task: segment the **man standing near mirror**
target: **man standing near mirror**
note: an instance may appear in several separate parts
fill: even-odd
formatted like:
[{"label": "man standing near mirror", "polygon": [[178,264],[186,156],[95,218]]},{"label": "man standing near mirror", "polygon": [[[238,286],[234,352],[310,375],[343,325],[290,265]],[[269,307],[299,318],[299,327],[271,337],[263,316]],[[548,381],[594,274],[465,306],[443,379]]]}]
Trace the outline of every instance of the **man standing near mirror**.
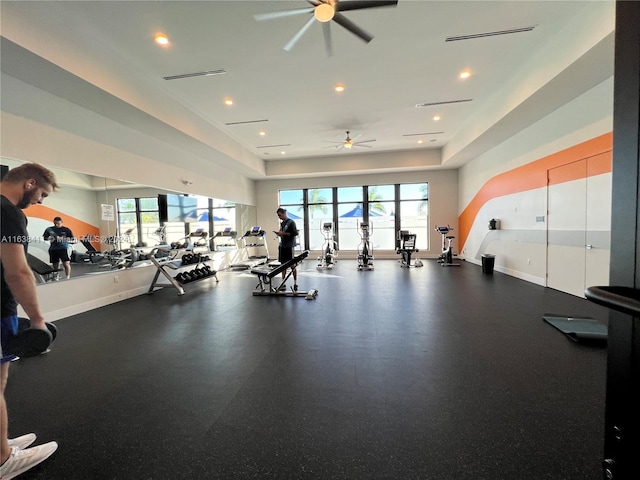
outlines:
[{"label": "man standing near mirror", "polygon": [[[58,270],[60,262],[62,263],[67,280],[70,278],[71,270],[69,252],[69,243],[74,237],[72,232],[69,228],[62,225],[63,221],[61,217],[57,216],[53,220],[54,225],[46,229],[43,235],[43,239],[51,242],[49,249],[50,262],[53,268]],[[56,273],[55,281],[59,279],[57,272]]]},{"label": "man standing near mirror", "polygon": [[30,321],[31,328],[47,330],[37,297],[34,276],[27,262],[27,250],[29,238],[27,228],[27,219],[22,210],[34,204],[39,204],[58,187],[53,173],[38,164],[28,163],[10,170],[0,182],[0,263],[1,282],[0,351],[0,479],[10,480],[45,460],[57,450],[57,442],[51,442],[27,449],[36,440],[36,435],[31,433],[8,440],[8,416],[4,393],[7,384],[10,361],[17,358],[10,349],[10,337],[16,335],[18,328],[18,303],[22,306]]},{"label": "man standing near mirror", "polygon": [[[292,260],[294,256],[294,250],[298,233],[297,227],[295,221],[287,216],[287,210],[283,208],[278,208],[276,213],[281,222],[279,231],[274,232],[280,239],[278,261],[282,264]],[[293,291],[298,291],[297,278],[297,270],[294,265],[292,268],[292,274],[294,281]],[[286,269],[282,273],[283,281],[286,277]],[[281,286],[282,290],[287,289],[283,282]]]}]

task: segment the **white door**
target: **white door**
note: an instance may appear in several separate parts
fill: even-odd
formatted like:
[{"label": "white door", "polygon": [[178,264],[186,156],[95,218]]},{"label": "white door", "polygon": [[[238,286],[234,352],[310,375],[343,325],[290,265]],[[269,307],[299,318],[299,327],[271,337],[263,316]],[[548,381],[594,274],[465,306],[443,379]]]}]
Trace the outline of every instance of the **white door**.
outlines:
[{"label": "white door", "polygon": [[586,160],[583,160],[548,170],[548,211],[547,234],[547,286],[562,291],[578,296],[583,296],[585,287],[585,281],[586,207],[587,190],[586,172]]},{"label": "white door", "polygon": [[586,256],[585,287],[609,285],[610,247],[612,204],[611,200],[612,186],[611,163],[611,152],[588,158],[587,168],[586,245]]},{"label": "white door", "polygon": [[585,287],[597,285],[608,285],[609,276],[611,203],[611,151],[602,154],[548,170],[547,277],[547,286],[562,291],[584,298]]}]

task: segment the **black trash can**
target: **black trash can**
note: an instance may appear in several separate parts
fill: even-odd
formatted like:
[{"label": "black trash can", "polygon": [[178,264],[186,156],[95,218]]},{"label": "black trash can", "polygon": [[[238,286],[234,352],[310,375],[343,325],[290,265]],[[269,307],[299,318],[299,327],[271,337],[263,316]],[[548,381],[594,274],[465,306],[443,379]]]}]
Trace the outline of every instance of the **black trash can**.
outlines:
[{"label": "black trash can", "polygon": [[495,255],[489,254],[484,254],[481,256],[482,266],[482,272],[488,274],[493,274],[494,267],[495,263]]}]

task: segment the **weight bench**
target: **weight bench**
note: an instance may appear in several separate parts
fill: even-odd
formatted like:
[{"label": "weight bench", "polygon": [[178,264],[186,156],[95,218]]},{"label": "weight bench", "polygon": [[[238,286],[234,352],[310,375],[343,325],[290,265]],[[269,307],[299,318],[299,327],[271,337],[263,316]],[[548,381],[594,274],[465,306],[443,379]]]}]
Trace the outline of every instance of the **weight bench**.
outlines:
[{"label": "weight bench", "polygon": [[[263,265],[252,269],[250,273],[257,274],[259,282],[253,292],[253,296],[277,296],[304,297],[308,300],[315,299],[318,293],[317,289],[312,289],[308,291],[302,291],[292,290],[288,291],[280,289],[292,274],[294,268],[310,255],[307,249],[299,255],[288,261],[278,266],[271,268]],[[280,283],[272,280],[288,269],[290,269]]]},{"label": "weight bench", "polygon": [[48,264],[31,254],[27,253],[27,262],[29,266],[33,272],[40,283],[44,283],[55,280],[56,276],[61,269],[59,268],[57,269]]}]

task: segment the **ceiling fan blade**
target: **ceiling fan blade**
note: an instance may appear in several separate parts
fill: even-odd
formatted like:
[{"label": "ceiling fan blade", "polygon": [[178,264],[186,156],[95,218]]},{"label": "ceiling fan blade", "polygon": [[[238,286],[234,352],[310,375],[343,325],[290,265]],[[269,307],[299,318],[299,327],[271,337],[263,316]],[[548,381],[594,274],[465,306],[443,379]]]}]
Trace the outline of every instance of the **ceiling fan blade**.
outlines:
[{"label": "ceiling fan blade", "polygon": [[257,21],[271,20],[274,19],[281,18],[298,15],[300,14],[311,13],[314,11],[314,7],[308,7],[304,8],[266,13],[258,14],[254,15],[254,19]]},{"label": "ceiling fan blade", "polygon": [[336,6],[336,11],[343,11],[363,9],[382,7],[393,6],[397,6],[399,0],[383,0],[375,1],[377,0],[361,1],[347,1],[339,1]]},{"label": "ceiling fan blade", "polygon": [[330,22],[324,22],[326,23],[322,23],[324,40],[325,42],[325,46],[326,52],[328,57],[331,57],[333,55],[331,35],[330,24]]},{"label": "ceiling fan blade", "polygon": [[355,144],[353,144],[352,147],[359,147],[368,148],[372,148],[372,146],[368,145],[363,145],[359,143]]},{"label": "ceiling fan blade", "polygon": [[333,20],[344,28],[360,38],[368,44],[373,38],[372,36],[349,20],[337,11],[334,15]]},{"label": "ceiling fan blade", "polygon": [[357,142],[358,144],[363,143],[375,142],[376,140],[374,139],[370,139],[372,140],[365,140]]},{"label": "ceiling fan blade", "polygon": [[290,51],[297,42],[304,34],[316,20],[315,21],[315,17],[312,16],[305,24],[292,38],[283,48],[286,51]]}]

